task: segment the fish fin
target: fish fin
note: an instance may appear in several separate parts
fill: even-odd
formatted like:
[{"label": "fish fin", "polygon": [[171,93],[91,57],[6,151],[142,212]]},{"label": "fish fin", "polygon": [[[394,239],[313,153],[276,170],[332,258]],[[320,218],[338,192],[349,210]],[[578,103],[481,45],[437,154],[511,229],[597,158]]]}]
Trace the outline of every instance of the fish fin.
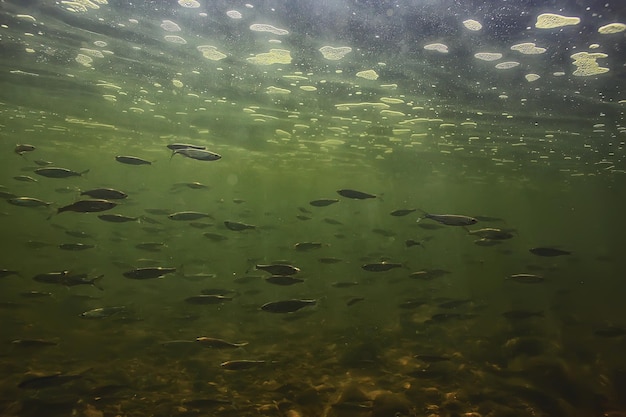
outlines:
[{"label": "fish fin", "polygon": [[103,273],[102,275],[99,276],[91,280],[91,285],[92,285],[102,291],[105,289],[100,285],[100,283],[104,277]]},{"label": "fish fin", "polygon": [[85,170],[79,173],[80,175],[81,176],[90,172],[90,169],[86,169],[88,170]]}]

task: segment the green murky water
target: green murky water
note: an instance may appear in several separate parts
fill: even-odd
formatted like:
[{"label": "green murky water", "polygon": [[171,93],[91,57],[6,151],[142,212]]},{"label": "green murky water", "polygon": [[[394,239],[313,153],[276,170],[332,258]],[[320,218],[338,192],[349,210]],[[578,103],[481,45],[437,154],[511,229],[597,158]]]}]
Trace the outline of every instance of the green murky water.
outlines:
[{"label": "green murky water", "polygon": [[[623,237],[625,233],[624,87],[625,7],[618,2],[509,3],[404,1],[242,2],[195,0],[136,2],[15,0],[0,2],[0,144],[2,250],[0,288],[0,414],[8,416],[175,416],[182,415],[253,416],[622,416],[626,411]],[[80,193],[99,188],[115,188],[129,195],[108,212],[57,211],[89,197]],[[172,143],[196,144],[222,156],[217,161],[200,161],[170,152]],[[479,221],[464,228],[424,218],[425,213],[468,216]],[[298,273],[273,279],[256,265],[287,264],[300,268]],[[129,279],[135,268],[176,268],[158,279]],[[272,313],[266,303],[311,299],[297,311]],[[62,179],[40,175],[47,165],[83,174]],[[366,192],[373,198],[350,199],[336,193],[341,188]],[[172,220],[169,216],[187,210],[206,215],[196,220]],[[241,345],[222,348],[195,340],[202,336]],[[117,155],[142,158],[151,164],[129,165],[115,161]],[[557,256],[540,256],[529,251],[538,248],[564,251]],[[130,222],[109,222],[99,215],[128,215]],[[43,207],[27,207],[18,197],[38,198]],[[225,221],[253,227],[232,231]],[[338,200],[322,207],[310,203],[322,199]],[[297,243],[315,243],[311,249],[297,250]],[[400,209],[415,209],[404,216],[390,215]],[[507,237],[481,240],[480,233]],[[35,147],[20,154],[16,144]],[[531,274],[529,284],[514,274]]]}]

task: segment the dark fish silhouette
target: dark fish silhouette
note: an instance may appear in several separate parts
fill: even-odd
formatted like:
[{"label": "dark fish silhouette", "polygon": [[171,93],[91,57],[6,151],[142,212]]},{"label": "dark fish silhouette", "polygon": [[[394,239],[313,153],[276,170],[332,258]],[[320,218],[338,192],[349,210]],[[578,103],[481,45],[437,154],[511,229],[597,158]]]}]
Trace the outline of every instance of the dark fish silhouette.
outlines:
[{"label": "dark fish silhouette", "polygon": [[126,156],[120,155],[115,157],[115,160],[121,163],[131,165],[150,165],[153,163],[149,161],[138,157],[132,156]]},{"label": "dark fish silhouette", "polygon": [[317,199],[319,200],[314,200],[309,202],[310,205],[317,207],[324,207],[339,202],[339,200],[337,199]]},{"label": "dark fish silhouette", "polygon": [[304,282],[304,280],[302,279],[287,275],[273,275],[267,278],[266,277],[266,282],[277,285],[286,286]]},{"label": "dark fish silhouette", "polygon": [[188,158],[203,161],[214,161],[218,160],[222,158],[219,154],[203,149],[187,148],[180,148],[182,149],[177,149],[173,152],[172,156],[179,154],[184,156]]},{"label": "dark fish silhouette", "polygon": [[33,151],[36,149],[35,146],[27,144],[17,144],[15,148],[14,147],[14,152],[20,155],[21,157],[24,153]]},{"label": "dark fish silhouette", "polygon": [[98,215],[98,218],[104,221],[116,223],[134,222],[138,221],[138,217],[131,217],[119,214],[105,214],[101,215]]},{"label": "dark fish silhouette", "polygon": [[79,243],[65,243],[59,245],[59,248],[64,250],[73,251],[80,251],[90,249],[95,247],[95,245]]},{"label": "dark fish silhouette", "polygon": [[196,341],[205,347],[219,349],[232,349],[246,346],[249,342],[229,342],[222,339],[207,337],[197,337]]},{"label": "dark fish silhouette", "polygon": [[109,210],[117,206],[117,204],[108,200],[100,199],[92,199],[88,200],[81,200],[68,205],[57,209],[57,213],[69,211],[84,213],[89,212],[99,212]]},{"label": "dark fish silhouette", "polygon": [[372,272],[383,272],[388,271],[395,268],[399,268],[402,267],[402,264],[397,263],[381,262],[380,263],[376,263],[364,264],[361,268],[367,271]]},{"label": "dark fish silhouette", "polygon": [[123,276],[130,279],[153,279],[162,277],[167,274],[176,272],[176,268],[170,267],[145,267],[143,268],[137,268],[123,273]]},{"label": "dark fish silhouette", "polygon": [[541,283],[545,281],[545,280],[546,279],[539,275],[522,273],[523,274],[514,274],[508,277],[508,279],[521,283],[532,284],[536,284]]},{"label": "dark fish silhouette", "polygon": [[390,213],[390,215],[398,217],[403,216],[405,216],[416,211],[416,209],[399,209]]},{"label": "dark fish silhouette", "polygon": [[184,221],[190,221],[197,220],[201,218],[211,217],[209,214],[191,211],[182,211],[184,212],[179,212],[167,215],[170,220]]},{"label": "dark fish silhouette", "polygon": [[352,199],[357,199],[359,200],[376,198],[376,196],[371,194],[355,190],[349,189],[342,189],[337,191],[338,194],[344,197]]},{"label": "dark fish silhouette", "polygon": [[41,389],[51,387],[59,386],[78,379],[83,378],[82,374],[67,374],[58,373],[50,375],[39,376],[26,379],[22,381],[17,386],[22,389]]},{"label": "dark fish silhouette", "polygon": [[535,247],[528,250],[533,254],[539,256],[548,257],[563,256],[572,254],[572,252],[559,249],[555,248],[545,247]]},{"label": "dark fish silhouette", "polygon": [[44,168],[38,168],[33,172],[39,175],[50,178],[65,178],[77,176],[81,176],[90,170],[86,170],[82,172],[77,172],[69,169],[57,167],[46,167]]},{"label": "dark fish silhouette", "polygon": [[256,269],[265,271],[273,275],[293,275],[301,271],[299,268],[291,265],[285,264],[268,264],[270,265],[257,264],[255,267]]},{"label": "dark fish silhouette", "polygon": [[256,228],[256,226],[248,224],[238,222],[230,221],[224,221],[224,225],[230,230],[235,231],[242,231]]},{"label": "dark fish silhouette", "polygon": [[433,214],[425,213],[423,218],[430,219],[436,221],[441,224],[452,226],[467,226],[472,225],[478,222],[478,220],[472,217],[462,215],[444,214]]},{"label": "dark fish silhouette", "polygon": [[307,306],[315,305],[317,301],[312,299],[292,299],[290,300],[286,300],[267,303],[260,307],[264,311],[275,313],[291,313],[299,310]]},{"label": "dark fish silhouette", "polygon": [[185,299],[185,303],[203,305],[214,304],[220,304],[227,301],[232,301],[232,297],[228,297],[221,295],[214,295],[202,294],[200,295],[192,296]]},{"label": "dark fish silhouette", "polygon": [[86,195],[93,198],[98,199],[104,199],[108,200],[123,199],[127,198],[129,196],[127,194],[121,191],[109,188],[99,188],[97,189],[93,189],[81,192],[80,195]]}]

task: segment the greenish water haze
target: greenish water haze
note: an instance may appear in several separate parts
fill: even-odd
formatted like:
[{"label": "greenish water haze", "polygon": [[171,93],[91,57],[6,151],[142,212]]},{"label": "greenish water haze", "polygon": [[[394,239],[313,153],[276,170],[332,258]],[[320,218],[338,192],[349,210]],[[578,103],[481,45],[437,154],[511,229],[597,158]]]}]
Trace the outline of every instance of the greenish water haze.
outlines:
[{"label": "greenish water haze", "polygon": [[[308,2],[156,1],[136,2],[83,0],[72,2],[0,0],[0,182],[1,268],[18,273],[0,278],[0,414],[8,416],[173,416],[184,415],[291,416],[626,416],[624,240],[626,194],[624,148],[624,61],[626,8],[619,2],[342,1]],[[81,199],[80,192],[105,186],[128,193],[113,210],[101,213],[56,212]],[[33,276],[64,270],[101,279],[102,288],[40,283]],[[273,285],[256,265],[273,263],[296,265],[304,282],[288,286]],[[171,154],[167,144],[199,144],[222,157],[208,163]],[[273,314],[260,309],[267,302],[312,298],[316,303],[293,313]],[[479,222],[467,228],[444,225],[423,217],[423,212],[477,217]],[[176,267],[176,272],[157,279],[132,280],[122,274],[137,267]],[[48,178],[34,173],[46,162],[84,174],[69,178]],[[215,305],[197,305],[184,301],[205,291],[222,292],[231,299]],[[195,340],[203,336],[249,344],[233,349],[208,349]],[[480,227],[511,231],[512,239],[476,242]],[[568,25],[542,30],[540,17],[548,12],[570,18]],[[44,200],[50,207],[22,207],[9,203],[10,194]],[[219,364],[237,359],[266,361],[244,370],[227,370]],[[195,221],[172,221],[167,214],[192,210],[210,215]],[[109,317],[86,319],[81,313],[108,307],[125,307]],[[340,188],[368,192],[376,197],[358,201],[338,195]],[[97,215],[114,213],[138,218],[125,224],[102,221]],[[152,163],[136,167],[115,161],[117,155],[137,156]],[[558,248],[570,254],[552,257],[536,256],[529,248]],[[367,272],[362,265],[383,262],[399,264],[387,272]],[[523,284],[508,277],[522,273],[542,276],[542,283]],[[423,270],[447,271],[428,281],[410,275]],[[62,250],[59,246],[72,242],[95,246],[81,251]],[[255,226],[247,231],[228,230],[226,220]],[[294,248],[300,242],[319,242],[322,247],[301,252]],[[474,56],[485,51],[503,55],[491,62]],[[36,150],[17,155],[16,144],[31,144]],[[314,207],[311,200],[338,199],[328,207]],[[397,209],[417,209],[404,217],[389,215]],[[506,61],[518,63],[511,69],[495,68]],[[163,244],[151,252],[137,244]],[[470,18],[483,24],[474,31]]]}]

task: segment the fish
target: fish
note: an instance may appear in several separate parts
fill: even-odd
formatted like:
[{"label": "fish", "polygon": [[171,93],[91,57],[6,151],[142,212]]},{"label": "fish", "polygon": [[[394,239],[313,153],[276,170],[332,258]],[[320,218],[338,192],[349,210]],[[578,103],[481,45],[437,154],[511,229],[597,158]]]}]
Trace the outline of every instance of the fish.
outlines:
[{"label": "fish", "polygon": [[70,271],[65,270],[65,271],[52,272],[39,274],[34,276],[33,279],[38,282],[50,284],[59,284],[68,287],[83,285],[91,285],[101,290],[105,290],[100,284],[105,275],[100,275],[94,278],[89,279],[87,274],[71,274]]},{"label": "fish", "polygon": [[74,230],[70,230],[65,232],[68,235],[77,238],[89,238],[94,237],[86,232]]},{"label": "fish", "polygon": [[228,370],[243,370],[252,368],[257,366],[262,365],[267,363],[267,361],[261,360],[233,360],[229,361],[226,361],[220,364],[221,367]]},{"label": "fish", "polygon": [[309,202],[310,205],[316,207],[323,207],[328,206],[335,203],[337,203],[340,201],[337,199],[316,199],[318,200],[313,200]]},{"label": "fish", "polygon": [[54,374],[41,376],[37,376],[29,378],[23,380],[18,384],[18,388],[25,389],[42,389],[52,387],[59,386],[78,379],[82,378],[84,376],[81,374],[68,374],[56,373]]},{"label": "fish", "polygon": [[[431,214],[424,212],[424,216],[422,218],[430,219],[442,224],[450,226],[467,226],[475,224],[479,221],[472,217],[462,215],[444,214]],[[422,219],[418,219],[418,223],[419,221]]]},{"label": "fish", "polygon": [[25,197],[16,197],[7,199],[7,202],[15,206],[26,207],[49,207],[52,203],[45,201],[37,199],[39,198]]},{"label": "fish", "polygon": [[346,302],[346,306],[350,307],[351,306],[361,301],[363,301],[366,299],[362,297],[355,297]]},{"label": "fish", "polygon": [[[201,290],[201,294],[206,295],[219,295],[226,296],[224,295],[235,293],[235,292],[236,291],[222,288],[210,288],[208,289],[203,289]],[[214,278],[217,275],[213,274],[209,274],[209,276]],[[204,274],[205,276],[208,274]]]},{"label": "fish", "polygon": [[204,347],[220,349],[231,349],[243,347],[249,344],[248,342],[229,342],[222,339],[217,338],[205,337],[197,337],[195,341],[199,343]]},{"label": "fish", "polygon": [[355,281],[342,281],[338,282],[335,282],[331,284],[332,287],[339,288],[347,288],[355,286],[357,286],[359,283]]},{"label": "fish", "polygon": [[416,209],[399,209],[390,213],[391,216],[402,217],[400,216],[405,216],[414,212],[418,210]]},{"label": "fish", "polygon": [[503,242],[500,240],[494,240],[483,238],[475,240],[474,239],[473,243],[478,246],[486,247],[495,246],[500,244]]},{"label": "fish", "polygon": [[40,166],[49,166],[53,164],[53,162],[39,159],[33,161]]},{"label": "fish", "polygon": [[296,243],[294,246],[295,250],[300,251],[306,251],[314,249],[318,249],[322,247],[323,245],[322,243],[316,242],[299,242],[301,243]]},{"label": "fish", "polygon": [[39,168],[34,171],[35,174],[46,177],[51,178],[66,178],[70,177],[81,176],[89,172],[89,169],[81,172],[77,172],[69,169],[58,167],[45,167],[43,168]]},{"label": "fish", "polygon": [[9,192],[0,190],[0,198],[5,199],[15,198],[18,197],[16,194]]},{"label": "fish", "polygon": [[211,217],[209,214],[192,211],[181,211],[183,212],[178,212],[167,215],[169,219],[179,221],[190,221],[197,220],[201,218]]},{"label": "fish", "polygon": [[238,222],[228,221],[224,221],[224,225],[230,230],[235,231],[242,231],[256,228],[256,226],[248,224]]},{"label": "fish", "polygon": [[35,183],[39,181],[38,180],[30,176],[24,175],[18,175],[13,177],[16,181],[27,182]]},{"label": "fish", "polygon": [[474,235],[479,237],[483,239],[496,240],[504,240],[513,238],[514,236],[509,230],[505,230],[497,228],[481,228],[483,229],[472,230],[466,229],[469,235]]},{"label": "fish", "polygon": [[261,310],[268,312],[275,313],[290,313],[295,312],[305,307],[314,305],[318,302],[313,299],[292,299],[281,301],[269,302],[261,306]]},{"label": "fish", "polygon": [[514,274],[509,276],[508,279],[521,283],[530,284],[534,284],[541,283],[545,281],[545,278],[539,275],[523,273],[519,274]]},{"label": "fish", "polygon": [[140,279],[138,280],[161,278],[170,273],[175,273],[177,269],[172,267],[145,267],[141,268],[137,268],[123,273],[123,276],[130,279]]},{"label": "fish", "polygon": [[83,213],[92,212],[99,212],[109,210],[117,206],[117,203],[112,202],[108,200],[100,199],[89,199],[87,200],[80,200],[71,204],[61,207],[57,209],[57,214],[60,213],[70,211]]},{"label": "fish", "polygon": [[197,398],[199,399],[186,400],[181,403],[185,407],[195,408],[197,409],[213,407],[220,405],[232,404],[232,402],[228,400],[216,398]]},{"label": "fish", "polygon": [[14,152],[21,156],[25,153],[34,151],[36,149],[35,146],[28,144],[17,144],[14,149]]},{"label": "fish", "polygon": [[212,223],[200,222],[191,222],[190,221],[189,226],[199,229],[204,229],[213,226],[213,224]]},{"label": "fish", "polygon": [[265,271],[273,275],[293,275],[301,271],[299,268],[291,265],[285,264],[271,264],[265,265],[261,264],[257,264],[255,267],[256,269]]},{"label": "fish", "polygon": [[312,218],[308,216],[302,215],[297,215],[296,218],[303,221],[311,220]]},{"label": "fish", "polygon": [[350,189],[342,189],[337,191],[337,193],[343,197],[360,200],[376,198],[376,196],[375,195],[359,191]]},{"label": "fish", "polygon": [[87,190],[81,192],[80,195],[86,195],[92,198],[99,199],[114,200],[127,198],[129,196],[125,192],[110,188],[99,188],[95,189]]},{"label": "fish", "polygon": [[296,278],[292,276],[284,275],[272,275],[271,277],[265,278],[266,282],[277,285],[286,286],[304,282],[304,280],[299,278]]},{"label": "fish", "polygon": [[115,157],[115,160],[121,163],[131,165],[151,165],[152,163],[153,162],[138,157],[132,156],[127,156],[119,155]]},{"label": "fish", "polygon": [[409,277],[414,279],[431,280],[441,277],[452,272],[446,270],[440,269],[426,269],[410,273]]},{"label": "fish", "polygon": [[12,275],[20,275],[18,271],[5,269],[0,269],[0,278],[3,278]]},{"label": "fish", "polygon": [[84,312],[80,314],[80,317],[88,319],[98,319],[107,318],[122,312],[128,311],[126,306],[113,306],[111,307],[105,307],[97,308],[90,310]]},{"label": "fish", "polygon": [[177,183],[172,185],[172,188],[175,189],[181,187],[187,187],[193,189],[206,189],[210,188],[206,185],[199,182],[188,182],[184,183]]},{"label": "fish", "polygon": [[372,272],[385,272],[390,270],[393,269],[402,267],[402,264],[383,261],[384,262],[375,263],[371,263],[362,265],[361,268],[367,271]]},{"label": "fish", "polygon": [[43,298],[52,297],[53,295],[54,294],[48,292],[34,291],[30,291],[26,292],[23,292],[19,295],[25,298]]},{"label": "fish", "polygon": [[228,297],[221,295],[212,295],[203,294],[187,297],[184,301],[190,304],[204,305],[213,304],[220,304],[227,301],[232,301],[232,297]]},{"label": "fish", "polygon": [[177,143],[172,143],[174,144],[169,144],[168,143],[167,148],[173,151],[179,150],[182,149],[190,149],[205,150],[206,148],[205,146],[189,144]]},{"label": "fish", "polygon": [[323,219],[324,222],[332,225],[342,225],[343,223],[337,220],[330,218],[327,218]]},{"label": "fish", "polygon": [[517,310],[511,310],[503,313],[502,315],[506,318],[510,320],[526,319],[533,317],[544,317],[544,313],[541,311],[518,310]]},{"label": "fish", "polygon": [[95,247],[95,245],[79,243],[65,243],[59,245],[59,248],[63,250],[74,251],[78,251],[90,249]]},{"label": "fish", "polygon": [[418,246],[421,246],[421,242],[413,239],[408,239],[405,241],[405,245],[408,249],[408,247]]},{"label": "fish", "polygon": [[120,214],[104,214],[102,215],[98,215],[98,218],[104,221],[115,223],[138,222],[140,218],[127,216]]},{"label": "fish", "polygon": [[184,148],[174,150],[172,156],[179,154],[191,159],[202,161],[214,161],[218,160],[222,158],[219,154],[204,149]]},{"label": "fish", "polygon": [[43,347],[59,345],[56,341],[44,339],[17,339],[10,342],[14,345],[22,347]]},{"label": "fish", "polygon": [[153,252],[160,251],[162,248],[167,246],[165,243],[161,242],[143,242],[145,243],[140,243],[135,245],[135,247],[142,250],[151,251]]},{"label": "fish", "polygon": [[533,254],[539,256],[548,257],[563,256],[572,254],[572,252],[563,250],[557,248],[545,247],[535,247],[528,250]]},{"label": "fish", "polygon": [[203,236],[213,241],[218,242],[225,241],[223,240],[228,240],[228,237],[219,234],[207,232],[202,234],[204,235]]}]

